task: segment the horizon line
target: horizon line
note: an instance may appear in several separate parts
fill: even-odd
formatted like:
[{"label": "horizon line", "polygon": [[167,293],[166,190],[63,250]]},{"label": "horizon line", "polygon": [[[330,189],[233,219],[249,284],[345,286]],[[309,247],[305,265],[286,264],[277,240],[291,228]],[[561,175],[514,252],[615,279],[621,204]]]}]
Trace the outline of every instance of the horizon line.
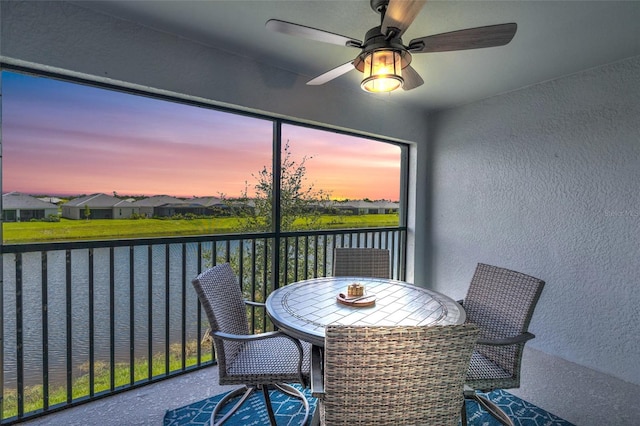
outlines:
[{"label": "horizon line", "polygon": [[[80,194],[49,194],[31,193],[20,191],[3,191],[2,196],[4,196],[12,193],[28,195],[37,198],[78,198],[93,195],[106,195],[112,197],[121,199],[132,198],[148,198],[164,196],[187,200],[201,198],[211,198],[236,200],[245,198],[248,199],[254,199],[257,197],[246,197],[242,196],[230,197],[222,197],[214,195],[195,196],[179,196],[167,194],[161,194],[147,195],[143,194],[133,195],[129,194],[125,195],[121,195],[114,191],[112,195],[104,192],[100,192]],[[371,199],[367,197],[362,198],[329,198],[329,201],[345,202],[348,201],[367,201],[372,202],[385,201],[394,203],[398,203],[400,202],[389,199]]]}]

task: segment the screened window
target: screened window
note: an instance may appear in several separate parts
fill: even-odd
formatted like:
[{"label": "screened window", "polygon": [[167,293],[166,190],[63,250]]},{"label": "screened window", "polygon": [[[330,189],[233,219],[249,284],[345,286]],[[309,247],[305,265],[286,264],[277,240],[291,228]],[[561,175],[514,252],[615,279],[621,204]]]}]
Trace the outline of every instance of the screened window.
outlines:
[{"label": "screened window", "polygon": [[[81,225],[87,230],[92,225],[101,229],[85,235],[89,240],[97,233],[101,238],[192,235],[246,231],[275,232],[273,206],[278,205],[280,230],[399,226],[400,220],[404,147],[367,138],[199,105],[179,102],[55,79],[2,71],[3,194],[21,194],[11,199],[21,204],[10,208],[29,212],[34,222],[40,221],[49,223],[26,231],[8,223],[3,224],[4,243],[82,239],[82,235],[70,236],[64,229]],[[274,154],[280,146],[280,187],[274,188]],[[274,124],[281,127],[281,139],[274,138]],[[280,196],[279,203],[273,203],[273,195]],[[127,228],[124,221],[138,221]],[[6,210],[5,221],[13,216]]]},{"label": "screened window", "polygon": [[[283,147],[282,162],[287,170],[283,172],[283,194],[281,198],[283,207],[283,229],[296,227],[288,222],[284,213],[289,207],[286,203],[292,204],[286,197],[298,183],[310,201],[308,210],[322,215],[315,223],[308,219],[306,225],[313,228],[340,227],[348,228],[361,227],[398,226],[400,210],[402,147],[361,137],[292,125],[284,125],[282,131]],[[304,179],[298,180],[296,174],[300,168],[304,169]]]}]

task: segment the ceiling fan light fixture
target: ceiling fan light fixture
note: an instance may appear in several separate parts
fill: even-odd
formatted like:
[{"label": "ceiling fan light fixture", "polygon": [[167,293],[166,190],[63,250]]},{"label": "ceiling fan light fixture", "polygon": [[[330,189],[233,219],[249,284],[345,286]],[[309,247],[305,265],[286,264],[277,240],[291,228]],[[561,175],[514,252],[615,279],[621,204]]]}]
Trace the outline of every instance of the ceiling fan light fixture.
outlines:
[{"label": "ceiling fan light fixture", "polygon": [[390,92],[402,87],[404,83],[402,76],[402,53],[398,50],[385,48],[373,50],[365,53],[363,60],[363,69],[364,77],[361,84],[361,88],[368,92],[380,93],[381,92]]}]

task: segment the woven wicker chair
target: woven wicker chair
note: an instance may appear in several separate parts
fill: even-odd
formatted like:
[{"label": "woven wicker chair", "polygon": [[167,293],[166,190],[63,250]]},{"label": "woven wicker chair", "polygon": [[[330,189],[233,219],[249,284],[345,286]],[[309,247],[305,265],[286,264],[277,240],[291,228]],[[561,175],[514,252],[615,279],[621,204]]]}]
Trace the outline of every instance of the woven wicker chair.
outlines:
[{"label": "woven wicker chair", "polygon": [[528,329],[534,310],[545,283],[537,278],[499,267],[478,263],[466,296],[462,303],[467,315],[467,321],[479,326],[481,334],[472,356],[465,384],[465,398],[475,400],[505,426],[513,424],[506,414],[488,399],[477,394],[476,390],[486,392],[496,389],[516,388],[520,386],[520,373],[523,349],[526,342],[535,337]]},{"label": "woven wicker chair", "polygon": [[351,276],[381,278],[390,278],[390,255],[389,250],[384,249],[366,248],[334,248],[333,271],[333,276]]},{"label": "woven wicker chair", "polygon": [[[323,425],[420,425],[457,426],[464,406],[464,400],[462,396],[464,379],[472,350],[478,335],[477,326],[470,324],[449,326],[425,326],[403,327],[399,326],[375,327],[330,325],[326,329],[323,383],[317,383],[314,376],[312,383],[312,394],[318,397],[318,414],[313,420]],[[318,358],[315,347],[312,371],[316,373]]]},{"label": "woven wicker chair", "polygon": [[[238,281],[229,264],[225,263],[206,270],[193,280],[193,285],[209,320],[211,329],[209,335],[215,347],[219,369],[219,381],[220,385],[241,384],[245,386],[226,395],[216,406],[211,417],[211,426],[223,423],[241,406],[251,393],[259,389],[263,391],[267,410],[272,425],[276,424],[269,397],[268,387],[272,387],[301,400],[306,409],[306,414],[302,424],[306,424],[309,412],[309,404],[304,395],[295,388],[287,384],[296,382],[304,385],[308,383],[310,364],[310,345],[299,341],[278,331],[258,334],[250,334],[246,309],[246,304],[264,306],[260,303],[244,301]],[[231,399],[242,394],[243,395],[235,406],[215,424],[215,419],[220,409]]]}]

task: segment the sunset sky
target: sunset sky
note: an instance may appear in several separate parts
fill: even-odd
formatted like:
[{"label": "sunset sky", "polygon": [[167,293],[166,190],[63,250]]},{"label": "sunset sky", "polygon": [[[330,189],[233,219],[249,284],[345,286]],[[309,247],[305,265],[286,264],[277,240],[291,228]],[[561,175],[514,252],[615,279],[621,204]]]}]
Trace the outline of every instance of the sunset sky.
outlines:
[{"label": "sunset sky", "polygon": [[[2,72],[2,193],[13,191],[42,195],[72,195],[98,193],[125,195],[172,195],[177,197],[239,195],[247,182],[250,190],[257,181],[252,176],[271,163],[272,125],[270,121],[54,80]],[[289,141],[294,158],[307,157],[307,183],[330,193],[332,198],[399,200],[400,150],[397,146],[361,138],[285,124],[283,128],[283,141]]]}]

